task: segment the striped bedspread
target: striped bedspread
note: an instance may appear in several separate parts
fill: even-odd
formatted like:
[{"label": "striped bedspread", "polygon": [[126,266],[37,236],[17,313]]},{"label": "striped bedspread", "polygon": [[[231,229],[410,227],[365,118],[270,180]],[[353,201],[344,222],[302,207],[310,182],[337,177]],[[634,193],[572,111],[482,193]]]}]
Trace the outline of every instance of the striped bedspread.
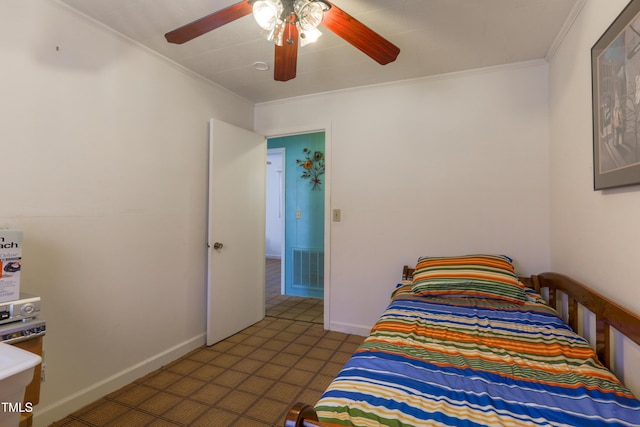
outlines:
[{"label": "striped bedspread", "polygon": [[584,339],[575,334],[536,293],[529,293],[532,301],[521,306],[513,304],[477,300],[420,298],[413,295],[410,285],[399,285],[389,306],[374,327],[371,333],[323,395],[315,407],[320,420],[329,424],[355,426],[640,426],[640,401],[597,361],[595,354]]}]

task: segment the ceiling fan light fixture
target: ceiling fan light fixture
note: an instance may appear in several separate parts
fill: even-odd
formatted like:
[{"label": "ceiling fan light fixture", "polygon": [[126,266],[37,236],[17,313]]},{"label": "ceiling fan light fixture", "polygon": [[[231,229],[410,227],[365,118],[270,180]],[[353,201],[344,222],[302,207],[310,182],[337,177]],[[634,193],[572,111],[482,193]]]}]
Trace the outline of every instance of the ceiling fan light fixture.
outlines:
[{"label": "ceiling fan light fixture", "polygon": [[276,27],[282,13],[283,7],[281,0],[258,0],[253,5],[253,16],[259,26],[265,30],[270,31]]},{"label": "ceiling fan light fixture", "polygon": [[284,32],[286,25],[285,21],[279,20],[271,30],[263,29],[261,33],[264,38],[278,46],[282,46],[284,37]]},{"label": "ceiling fan light fixture", "polygon": [[317,28],[322,21],[326,11],[330,9],[330,5],[320,0],[256,0],[253,4],[252,9],[253,15],[257,23],[262,29],[261,35],[271,42],[279,46],[283,45],[283,36],[287,24],[296,25],[299,31],[299,40],[300,46],[305,46],[316,41],[322,34]]},{"label": "ceiling fan light fixture", "polygon": [[302,0],[296,0],[294,4],[294,10],[297,17],[299,26],[301,30],[309,31],[317,28],[322,21],[325,11],[328,10],[328,5],[320,1]]}]

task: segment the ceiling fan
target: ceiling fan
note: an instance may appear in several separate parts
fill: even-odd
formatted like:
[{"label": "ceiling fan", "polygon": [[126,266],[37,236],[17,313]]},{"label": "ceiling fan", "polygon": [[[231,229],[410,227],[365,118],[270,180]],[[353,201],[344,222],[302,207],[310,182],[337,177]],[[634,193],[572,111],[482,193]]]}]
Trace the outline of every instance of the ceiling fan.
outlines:
[{"label": "ceiling fan", "polygon": [[320,33],[317,27],[320,23],[327,28],[382,65],[395,61],[399,53],[400,49],[362,23],[327,0],[244,0],[164,34],[169,43],[181,44],[240,18],[253,13],[257,22],[263,30],[263,35],[275,44],[274,79],[278,81],[285,81],[295,78],[299,45],[303,46],[316,40]]}]

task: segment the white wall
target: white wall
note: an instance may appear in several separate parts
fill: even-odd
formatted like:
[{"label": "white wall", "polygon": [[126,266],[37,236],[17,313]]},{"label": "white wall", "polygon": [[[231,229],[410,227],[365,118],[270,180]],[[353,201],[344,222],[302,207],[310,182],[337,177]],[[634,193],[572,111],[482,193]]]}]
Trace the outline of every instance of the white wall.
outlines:
[{"label": "white wall", "polygon": [[637,213],[640,209],[640,187],[636,186],[614,190],[593,191],[593,143],[591,109],[591,48],[626,5],[627,0],[588,1],[550,64],[551,154],[551,251],[553,268],[571,275],[640,314],[640,294],[638,290],[638,279],[640,272],[638,245],[640,238]]},{"label": "white wall", "polygon": [[36,425],[46,425],[204,342],[205,318],[205,263],[208,119],[213,117],[250,129],[253,125],[253,105],[217,88],[82,17],[52,0],[0,1],[0,138],[2,142],[0,224],[24,230],[22,290],[41,295],[48,329],[45,339],[46,380],[43,384],[41,402],[36,408]]},{"label": "white wall", "polygon": [[329,316],[331,329],[365,334],[388,303],[388,297],[399,277],[403,264],[414,264],[418,256],[459,254],[480,252],[503,253],[515,257],[519,274],[527,275],[549,269],[549,152],[547,78],[547,63],[536,62],[379,86],[305,97],[256,105],[255,130],[268,136],[289,132],[329,128],[330,208],[342,208],[342,222],[330,224],[330,249]]},{"label": "white wall", "polygon": [[550,64],[551,154],[551,243],[552,265],[554,269],[571,275],[640,314],[640,295],[637,282],[640,272],[638,211],[640,213],[640,187],[636,186],[615,190],[593,191],[593,152],[591,90],[591,64],[590,49],[624,7],[627,0],[606,1],[588,1]]},{"label": "white wall", "polygon": [[[640,253],[638,246],[640,231],[638,216],[640,209],[640,186],[602,191],[593,191],[593,153],[590,49],[627,4],[627,0],[596,1],[588,0],[567,36],[550,62],[550,103],[551,163],[550,167],[551,195],[551,263],[553,270],[568,274],[636,313],[640,313],[640,294],[638,290],[638,278],[640,274]],[[624,379],[631,388],[640,394],[640,372],[635,379]],[[640,350],[636,349],[636,356],[626,362],[631,366],[626,372],[637,371]]]}]

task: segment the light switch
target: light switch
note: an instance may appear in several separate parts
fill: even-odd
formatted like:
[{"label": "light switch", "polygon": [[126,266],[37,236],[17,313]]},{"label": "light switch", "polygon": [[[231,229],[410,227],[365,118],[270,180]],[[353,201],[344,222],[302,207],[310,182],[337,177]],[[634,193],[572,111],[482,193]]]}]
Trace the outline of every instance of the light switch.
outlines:
[{"label": "light switch", "polygon": [[300,219],[302,218],[302,214],[301,210],[296,210],[295,214],[296,218],[296,219]]},{"label": "light switch", "polygon": [[340,222],[341,220],[341,209],[333,209],[333,222]]}]

